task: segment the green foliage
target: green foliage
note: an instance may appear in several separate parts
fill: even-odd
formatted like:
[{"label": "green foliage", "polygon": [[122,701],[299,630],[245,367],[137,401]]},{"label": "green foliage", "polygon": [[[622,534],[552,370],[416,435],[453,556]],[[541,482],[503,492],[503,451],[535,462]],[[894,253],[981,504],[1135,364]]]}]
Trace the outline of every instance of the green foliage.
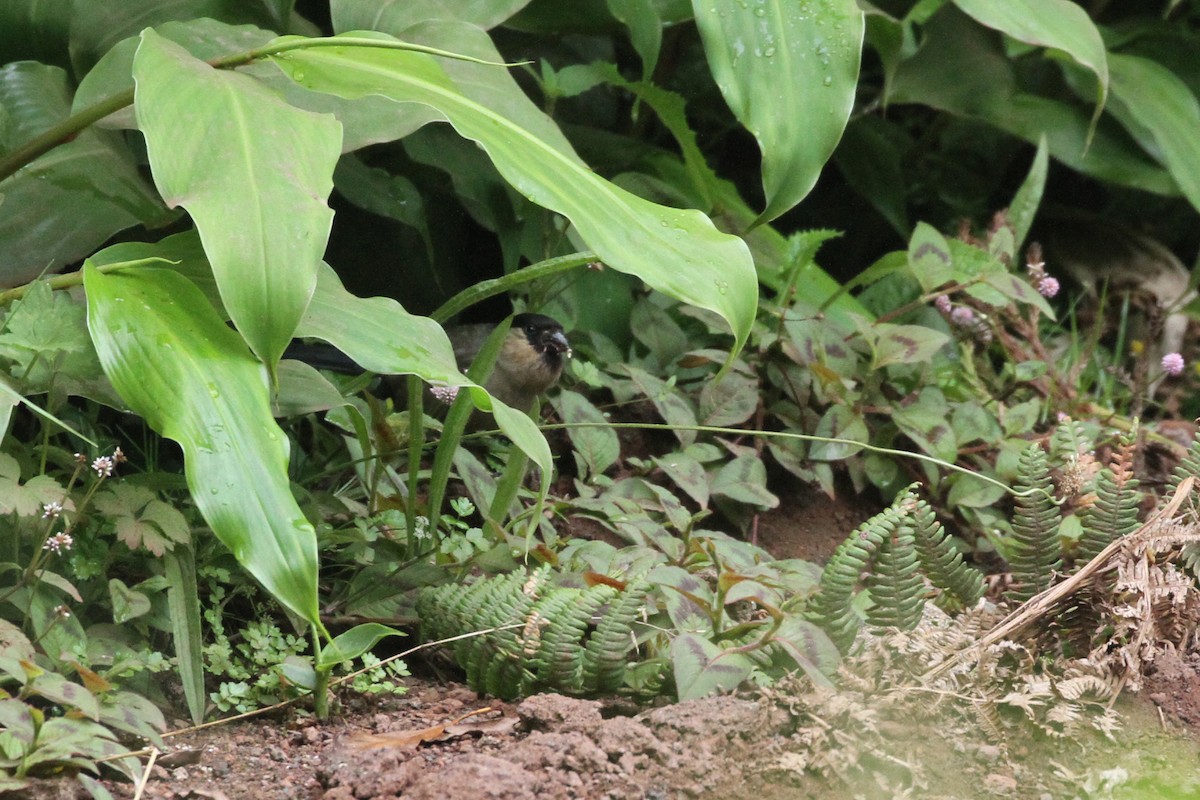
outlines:
[{"label": "green foliage", "polygon": [[623,684],[628,655],[633,646],[634,630],[648,588],[644,583],[624,586],[618,601],[618,591],[605,583],[586,588],[553,585],[548,568],[529,573],[521,570],[467,584],[426,588],[420,593],[417,608],[422,620],[424,638],[430,641],[479,631],[458,641],[454,647],[455,658],[466,671],[468,681],[474,688],[506,699],[548,690],[582,695],[613,691]]},{"label": "green foliage", "polygon": [[978,601],[983,591],[982,576],[974,569],[965,565],[927,503],[918,499],[912,486],[886,509],[862,524],[837,549],[822,572],[819,591],[811,604],[811,617],[819,622],[842,651],[847,652],[862,624],[853,598],[860,586],[868,590],[870,599],[865,618],[872,626],[911,629],[919,622],[927,598],[926,579],[938,591],[937,602],[942,607],[969,607]]},{"label": "green foliage", "polygon": [[204,648],[206,670],[221,682],[218,687],[210,696],[217,708],[224,712],[235,711],[240,713],[277,702],[290,696],[287,685],[277,667],[307,650],[307,644],[302,637],[284,633],[270,621],[252,621],[236,632],[236,645],[230,638],[221,619],[209,613],[206,617],[215,640]]},{"label": "green foliage", "polygon": [[1084,510],[1082,524],[1084,533],[1080,541],[1076,561],[1081,564],[1089,561],[1102,551],[1107,545],[1137,529],[1142,495],[1137,489],[1139,482],[1133,475],[1132,464],[1136,435],[1127,435],[1120,442],[1112,457],[1111,464],[1102,469],[1096,479],[1096,502]]},{"label": "green foliage", "polygon": [[[1021,453],[1055,415],[1084,419],[1102,402],[1119,414],[1138,408],[1119,347],[1056,322],[1042,293],[1052,265],[1019,269],[1042,198],[1057,190],[1050,158],[1098,182],[1132,217],[1200,205],[1190,5],[1173,4],[1164,16],[1065,3],[591,4],[583,33],[554,3],[331,3],[324,31],[285,3],[16,3],[0,33],[0,618],[25,632],[37,667],[61,679],[77,668],[155,697],[172,651],[191,715],[202,718],[207,694],[225,711],[311,691],[320,715],[333,671],[362,659],[393,629],[371,622],[330,637],[320,612],[402,619],[413,610],[409,591],[451,577],[513,569],[523,558],[561,562],[537,596],[525,595],[522,570],[444,591],[455,616],[445,630],[544,620],[457,646],[473,684],[506,695],[548,686],[578,693],[672,689],[682,698],[802,669],[818,682],[860,625],[910,627],[921,614],[928,582],[944,608],[969,606],[979,598],[982,578],[961,560],[964,548],[999,549],[1019,577],[1016,600],[1047,584],[1063,557],[1080,562],[1137,523],[1128,447],[1095,480],[1096,503],[1058,522],[1045,458]],[[573,450],[559,465],[565,496],[546,500],[556,462],[535,423],[480,388],[487,363],[461,374],[441,325],[471,305],[507,293],[517,310],[545,310],[566,322],[580,354],[554,403]],[[762,455],[832,494],[840,474],[897,499],[837,554],[815,598],[815,567],[771,560],[764,552],[699,527],[710,513],[750,531],[758,513],[779,504]],[[849,264],[903,244],[843,287],[825,273],[816,250],[839,234],[828,229],[791,233],[770,223],[801,202],[822,176],[819,191],[857,191],[879,212],[887,238],[851,234],[839,246],[873,248]],[[369,381],[336,387],[312,370],[279,361],[293,336],[330,341],[369,371],[413,377],[410,409],[350,397]],[[458,415],[489,410],[515,449],[477,457],[458,452],[461,431],[450,417],[428,466],[418,382],[464,388]],[[8,705],[22,735],[6,740],[10,771],[62,762],[44,731],[80,743],[76,757],[93,761],[108,734],[29,727],[24,710]],[[116,442],[137,455],[133,481],[102,485],[70,453]],[[1101,433],[1083,421],[1053,433],[1048,462],[1083,471]],[[1027,179],[985,234],[940,232],[964,217],[981,222],[1038,144]],[[607,420],[661,420],[676,427],[633,454]],[[587,517],[631,544],[624,552],[562,537],[572,517]],[[744,127],[759,142],[762,168],[736,171],[726,147]],[[911,448],[996,481],[863,447]],[[1010,535],[999,482],[1016,478],[1028,492],[1018,500]],[[33,720],[50,701],[45,678],[19,701]],[[836,441],[754,440],[755,431],[816,433]],[[283,634],[280,610],[300,616],[313,635]],[[440,506],[455,471],[471,497]],[[623,587],[584,586],[585,572],[621,576]],[[914,476],[926,479],[932,506],[902,489]],[[391,685],[377,668],[355,683],[369,692]],[[526,456],[538,468],[538,490],[520,489]]]},{"label": "green foliage", "polygon": [[1007,592],[1008,597],[1017,602],[1025,601],[1047,588],[1060,573],[1062,565],[1058,533],[1061,514],[1054,500],[1045,451],[1039,445],[1032,445],[1021,454],[1017,480],[1014,488],[1020,493],[1016,498],[1012,524],[1012,543],[1006,556],[1012,570],[1013,585]]},{"label": "green foliage", "polygon": [[760,549],[707,531],[694,531],[680,552],[665,538],[647,537],[681,556],[682,566],[667,561],[662,551],[648,542],[619,549],[597,542],[570,541],[565,547],[559,569],[518,570],[465,583],[421,589],[417,605],[425,640],[459,637],[452,645],[455,661],[464,668],[469,683],[479,690],[507,697],[549,690],[585,695],[620,692],[646,697],[672,690],[681,700],[733,688],[749,678],[765,683],[800,669],[819,684],[828,685],[839,661],[837,650],[822,630],[802,616],[816,585],[816,568],[804,562],[773,561]]}]

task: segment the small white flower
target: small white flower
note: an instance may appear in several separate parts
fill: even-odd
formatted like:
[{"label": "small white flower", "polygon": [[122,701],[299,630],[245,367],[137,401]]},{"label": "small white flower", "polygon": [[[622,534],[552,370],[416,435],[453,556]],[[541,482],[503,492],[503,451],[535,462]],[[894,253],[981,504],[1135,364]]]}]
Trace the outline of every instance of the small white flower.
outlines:
[{"label": "small white flower", "polygon": [[73,538],[69,533],[61,532],[48,538],[43,547],[43,549],[52,551],[56,554],[61,554],[62,552],[70,550],[73,544]]},{"label": "small white flower", "polygon": [[452,403],[457,396],[459,389],[455,386],[433,386],[429,389],[431,393],[438,401],[448,404]]},{"label": "small white flower", "polygon": [[48,519],[56,519],[61,515],[63,508],[61,502],[54,501],[54,502],[45,503],[43,506],[43,518]]},{"label": "small white flower", "polygon": [[115,467],[115,463],[112,457],[106,456],[101,456],[92,461],[91,467],[99,477],[104,478],[111,476]]}]

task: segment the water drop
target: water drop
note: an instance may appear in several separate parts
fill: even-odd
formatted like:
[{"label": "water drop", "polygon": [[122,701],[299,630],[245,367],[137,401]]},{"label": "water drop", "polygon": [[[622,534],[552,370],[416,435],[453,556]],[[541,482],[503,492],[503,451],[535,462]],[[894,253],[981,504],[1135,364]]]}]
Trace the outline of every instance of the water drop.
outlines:
[{"label": "water drop", "polygon": [[776,47],[768,47],[763,51],[763,55],[769,58],[774,56],[776,52]]},{"label": "water drop", "polygon": [[832,80],[831,76],[826,75],[822,82],[824,86],[832,86]]}]

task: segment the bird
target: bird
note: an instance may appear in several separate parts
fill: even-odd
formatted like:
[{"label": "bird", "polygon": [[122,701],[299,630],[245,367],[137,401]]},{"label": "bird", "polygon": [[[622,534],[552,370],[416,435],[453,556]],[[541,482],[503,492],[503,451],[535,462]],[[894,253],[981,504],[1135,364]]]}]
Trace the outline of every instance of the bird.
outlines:
[{"label": "bird", "polygon": [[[536,398],[554,386],[561,377],[566,360],[572,357],[573,352],[562,325],[551,317],[536,313],[521,313],[514,316],[493,368],[484,385],[489,394],[512,408],[528,413],[533,407]],[[365,371],[347,355],[328,344],[292,342],[283,357],[301,361],[317,368],[345,374],[356,374]],[[465,372],[496,326],[488,323],[447,326],[446,330],[459,369]],[[405,381],[400,376],[382,376],[381,382],[386,393],[392,397],[398,407],[406,402],[407,390]],[[477,429],[490,423],[491,415],[474,414],[470,426]],[[426,398],[440,403],[436,396],[426,392]]]},{"label": "bird", "polygon": [[[566,362],[572,355],[572,351],[561,324],[550,316],[534,313],[522,313],[515,316],[492,371],[484,385],[489,394],[514,408],[527,413],[532,409],[535,399],[558,383]],[[477,354],[495,326],[485,323],[447,328],[459,369],[465,371]]]}]

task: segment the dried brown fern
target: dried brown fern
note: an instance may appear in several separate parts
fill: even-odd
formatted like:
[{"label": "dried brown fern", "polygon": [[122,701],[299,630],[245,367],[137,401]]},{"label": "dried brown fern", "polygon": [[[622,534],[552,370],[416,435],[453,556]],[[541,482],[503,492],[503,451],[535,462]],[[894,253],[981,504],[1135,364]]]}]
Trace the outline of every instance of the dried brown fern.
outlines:
[{"label": "dried brown fern", "polygon": [[[1173,495],[1137,530],[1111,543],[1070,577],[1031,598],[1013,611],[972,646],[963,649],[925,672],[922,679],[928,682],[947,672],[979,660],[992,646],[1015,637],[1028,627],[1040,621],[1049,623],[1055,610],[1068,598],[1091,583],[1100,574],[1116,569],[1119,582],[1123,570],[1137,569],[1137,563],[1173,552],[1187,544],[1200,542],[1200,528],[1195,511],[1190,502],[1183,515],[1178,512],[1192,496],[1197,478],[1190,476],[1180,482]],[[1141,582],[1132,574],[1127,589],[1149,599],[1134,607],[1139,625],[1131,632],[1142,651],[1153,632],[1154,598],[1175,597],[1184,589],[1175,581],[1160,585],[1153,582],[1164,578],[1166,574],[1151,576],[1148,570]],[[1126,675],[1139,674],[1146,654],[1126,647],[1120,650]],[[1196,588],[1193,582],[1186,590],[1194,599]],[[1145,636],[1139,636],[1145,625]]]}]

